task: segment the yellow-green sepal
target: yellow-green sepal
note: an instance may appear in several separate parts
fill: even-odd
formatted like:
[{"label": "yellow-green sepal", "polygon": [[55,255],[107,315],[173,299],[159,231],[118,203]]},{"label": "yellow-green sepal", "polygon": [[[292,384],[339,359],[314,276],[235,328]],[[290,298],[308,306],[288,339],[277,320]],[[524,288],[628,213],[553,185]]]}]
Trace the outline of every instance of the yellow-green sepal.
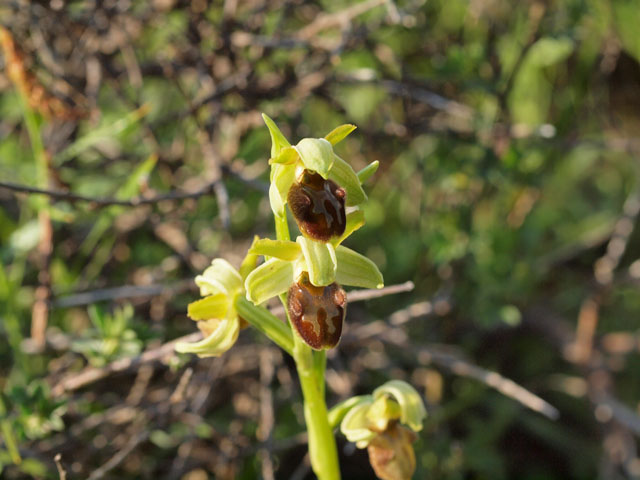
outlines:
[{"label": "yellow-green sepal", "polygon": [[300,245],[295,242],[283,240],[260,239],[255,241],[254,242],[249,251],[250,254],[261,255],[276,258],[287,261],[294,261],[300,257],[302,253]]},{"label": "yellow-green sepal", "polygon": [[369,429],[370,423],[367,414],[371,405],[373,404],[373,397],[369,395],[361,396],[359,401],[346,413],[340,424],[340,430],[347,440],[356,443],[357,448],[365,448],[368,444],[377,434]]},{"label": "yellow-green sepal", "polygon": [[324,137],[328,141],[333,145],[335,145],[341,141],[357,128],[355,125],[349,124],[345,124],[337,127]]},{"label": "yellow-green sepal", "polygon": [[323,138],[304,138],[294,147],[299,155],[305,169],[316,172],[325,179],[327,179],[331,168],[333,167],[335,161],[335,157],[331,143]]},{"label": "yellow-green sepal", "polygon": [[223,259],[218,258],[213,260],[210,266],[200,275],[196,276],[195,282],[200,288],[201,296],[205,296],[220,293],[227,295],[231,295],[239,290],[242,286],[242,278],[236,269]]},{"label": "yellow-green sepal", "polygon": [[376,400],[382,396],[389,395],[400,405],[400,421],[416,432],[422,431],[423,422],[427,414],[422,398],[416,390],[409,384],[400,380],[392,380],[377,388],[373,393],[373,396]]},{"label": "yellow-green sepal", "polygon": [[271,138],[272,142],[271,153],[271,158],[275,158],[279,154],[280,150],[286,147],[290,146],[290,144],[286,138],[282,133],[275,123],[270,117],[263,113],[262,117],[269,131]]},{"label": "yellow-green sepal", "polygon": [[256,305],[263,303],[270,298],[286,292],[294,281],[294,267],[292,262],[287,261],[276,258],[272,258],[251,272],[248,276],[245,282],[245,286],[247,299]]},{"label": "yellow-green sepal", "polygon": [[335,249],[331,243],[325,243],[313,240],[299,235],[295,241],[300,245],[306,266],[306,270],[308,273],[310,282],[315,286],[326,286],[332,284],[336,279],[337,260]]},{"label": "yellow-green sepal", "polygon": [[175,346],[175,350],[181,353],[191,353],[196,354],[200,357],[220,356],[232,347],[236,341],[240,330],[239,322],[238,318],[234,316],[233,318],[227,318],[220,320],[217,326],[213,332],[201,341],[192,343],[184,342],[178,342]]},{"label": "yellow-green sepal", "polygon": [[229,306],[229,297],[225,294],[221,293],[217,293],[191,303],[188,306],[188,315],[191,319],[196,321],[200,320],[217,319],[223,318],[227,313]]},{"label": "yellow-green sepal", "polygon": [[339,245],[335,250],[337,262],[336,280],[339,284],[367,288],[382,288],[384,285],[383,277],[377,266],[370,259],[346,247]]},{"label": "yellow-green sepal", "polygon": [[336,183],[346,191],[346,206],[355,206],[367,200],[367,196],[362,188],[358,176],[350,165],[345,161],[336,155],[334,155],[335,160],[331,169],[328,174],[328,178]]}]

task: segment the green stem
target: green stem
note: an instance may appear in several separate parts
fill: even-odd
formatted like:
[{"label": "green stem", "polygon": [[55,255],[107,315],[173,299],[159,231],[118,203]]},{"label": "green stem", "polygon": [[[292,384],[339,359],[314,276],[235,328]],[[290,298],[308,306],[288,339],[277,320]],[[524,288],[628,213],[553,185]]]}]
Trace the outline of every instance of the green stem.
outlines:
[{"label": "green stem", "polygon": [[[308,433],[309,453],[312,468],[319,480],[340,480],[340,473],[336,443],[332,428],[329,423],[324,390],[324,375],[326,359],[324,352],[313,352],[295,332],[293,338],[293,355],[300,380],[304,403],[304,415]],[[290,240],[286,212],[282,212],[282,215],[275,215],[276,232],[278,240]],[[279,297],[286,309],[287,304],[286,295]]]},{"label": "green stem", "polygon": [[263,333],[289,354],[293,356],[294,345],[291,330],[289,326],[263,308],[256,306],[248,300],[243,295],[238,295],[235,301],[235,307],[238,315],[244,319],[254,327]]}]

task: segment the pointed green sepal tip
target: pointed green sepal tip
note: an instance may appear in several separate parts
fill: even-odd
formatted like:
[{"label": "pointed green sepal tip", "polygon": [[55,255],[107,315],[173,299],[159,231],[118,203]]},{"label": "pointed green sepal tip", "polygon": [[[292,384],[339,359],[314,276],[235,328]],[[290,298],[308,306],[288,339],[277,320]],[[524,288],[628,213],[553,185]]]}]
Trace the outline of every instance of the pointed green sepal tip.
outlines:
[{"label": "pointed green sepal tip", "polygon": [[302,162],[305,168],[318,173],[326,180],[335,160],[332,146],[330,142],[323,138],[304,138],[294,147],[299,155]]},{"label": "pointed green sepal tip", "polygon": [[419,393],[409,384],[400,380],[392,380],[377,388],[373,393],[373,397],[376,399],[386,395],[390,396],[400,405],[400,421],[416,432],[422,431],[423,422],[427,414],[423,401]]},{"label": "pointed green sepal tip", "polygon": [[368,180],[372,176],[376,173],[380,164],[379,160],[375,160],[358,172],[357,175],[360,182],[362,184]]},{"label": "pointed green sepal tip", "polygon": [[207,336],[201,341],[192,343],[184,342],[178,342],[175,346],[175,350],[180,353],[192,353],[202,357],[220,356],[232,347],[236,341],[240,330],[239,321],[236,315],[234,318],[227,318],[220,320],[207,320],[199,322],[198,326]]},{"label": "pointed green sepal tip", "polygon": [[333,145],[335,145],[341,141],[345,138],[357,128],[355,125],[349,124],[345,124],[337,127],[324,137]]},{"label": "pointed green sepal tip", "polygon": [[271,158],[275,158],[279,154],[281,149],[288,147],[290,144],[286,138],[282,133],[275,123],[270,117],[263,113],[262,112],[262,117],[269,131],[271,137],[272,143],[271,154]]},{"label": "pointed green sepal tip", "polygon": [[346,247],[339,245],[335,250],[337,262],[336,281],[340,284],[368,288],[382,288],[384,285],[383,277],[377,266],[370,259]]}]

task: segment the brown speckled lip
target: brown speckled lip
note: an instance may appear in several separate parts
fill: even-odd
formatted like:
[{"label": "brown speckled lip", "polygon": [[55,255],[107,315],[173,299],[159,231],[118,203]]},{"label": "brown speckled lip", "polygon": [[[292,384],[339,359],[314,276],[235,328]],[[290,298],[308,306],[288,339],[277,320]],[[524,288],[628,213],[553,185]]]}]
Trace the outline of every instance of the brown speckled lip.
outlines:
[{"label": "brown speckled lip", "polygon": [[298,281],[291,286],[288,293],[288,310],[291,321],[301,338],[312,348],[316,350],[326,349],[335,347],[339,341],[346,312],[346,292],[336,283],[323,287],[315,287],[309,282],[308,275],[305,271]]},{"label": "brown speckled lip", "polygon": [[294,218],[303,234],[315,240],[325,242],[335,236],[343,235],[346,225],[345,200],[346,192],[333,181],[324,179],[318,174],[305,169],[300,179],[289,190],[287,199]]}]

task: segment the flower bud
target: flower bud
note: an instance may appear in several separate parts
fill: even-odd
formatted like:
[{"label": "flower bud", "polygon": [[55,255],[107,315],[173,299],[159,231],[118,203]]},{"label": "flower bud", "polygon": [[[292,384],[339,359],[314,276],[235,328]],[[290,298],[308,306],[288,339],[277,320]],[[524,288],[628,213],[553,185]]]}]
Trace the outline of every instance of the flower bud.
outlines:
[{"label": "flower bud", "polygon": [[345,230],[346,222],[345,203],[346,191],[331,180],[324,179],[317,173],[308,170],[304,170],[298,181],[290,187],[287,198],[292,213],[302,233],[316,241],[327,242],[332,238],[341,236]]},{"label": "flower bud", "polygon": [[292,323],[301,338],[312,348],[318,350],[332,348],[336,346],[340,338],[346,310],[346,293],[336,282],[323,287],[317,287],[311,284],[307,272],[303,272],[298,281],[291,286],[288,293],[288,312]]},{"label": "flower bud", "polygon": [[370,461],[377,477],[383,480],[404,480],[411,479],[416,468],[416,462],[415,453],[412,444],[416,439],[416,435],[409,429],[401,425],[397,421],[393,421],[385,431],[377,435],[372,439],[367,447]]}]

